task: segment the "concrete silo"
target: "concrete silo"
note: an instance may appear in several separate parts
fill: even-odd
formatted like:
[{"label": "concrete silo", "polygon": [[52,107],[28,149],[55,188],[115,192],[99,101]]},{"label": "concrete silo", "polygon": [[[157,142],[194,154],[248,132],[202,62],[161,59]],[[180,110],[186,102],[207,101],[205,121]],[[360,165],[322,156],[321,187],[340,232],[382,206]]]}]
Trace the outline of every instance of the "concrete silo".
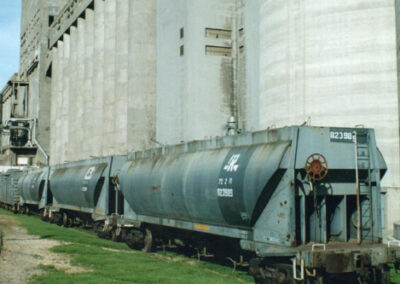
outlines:
[{"label": "concrete silo", "polygon": [[309,0],[273,1],[247,1],[243,11],[246,42],[246,79],[243,80],[246,85],[247,95],[243,120],[247,130],[262,129],[271,126],[280,126],[307,123],[323,126],[352,126],[359,125],[375,128],[378,144],[387,162],[388,172],[382,184],[387,190],[388,223],[390,230],[392,221],[400,218],[400,210],[398,204],[400,195],[399,166],[399,108],[397,84],[396,31],[395,2],[390,0],[375,1],[371,0],[361,0],[319,1]]},{"label": "concrete silo", "polygon": [[51,26],[49,40],[52,57],[52,94],[50,152],[51,164],[55,164],[83,159],[93,156],[102,156],[127,153],[129,151],[145,149],[155,145],[151,142],[155,137],[155,119],[156,25],[156,1],[134,0],[98,0],[86,1],[68,1]]}]

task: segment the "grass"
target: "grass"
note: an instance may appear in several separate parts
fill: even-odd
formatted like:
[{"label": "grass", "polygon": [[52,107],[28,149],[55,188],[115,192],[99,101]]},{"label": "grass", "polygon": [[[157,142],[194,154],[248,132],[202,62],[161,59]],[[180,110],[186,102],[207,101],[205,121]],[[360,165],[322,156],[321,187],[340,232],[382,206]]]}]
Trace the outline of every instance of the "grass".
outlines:
[{"label": "grass", "polygon": [[[239,271],[232,273],[232,268],[190,258],[170,252],[161,252],[149,254],[132,250],[125,243],[118,243],[98,238],[94,232],[76,228],[65,228],[44,222],[36,217],[21,215],[16,215],[0,209],[0,214],[11,216],[27,229],[29,234],[37,235],[43,238],[49,238],[65,242],[66,244],[53,248],[54,252],[68,255],[72,260],[72,265],[85,268],[88,272],[72,274],[68,274],[51,266],[38,266],[45,273],[31,279],[30,283],[92,283],[96,284],[107,283],[232,283],[253,283],[252,278],[245,272]],[[391,269],[391,283],[400,284],[400,275]]]},{"label": "grass", "polygon": [[391,283],[396,284],[400,284],[400,274],[397,274],[393,268],[391,271],[391,276],[390,274],[391,278],[390,276]]},{"label": "grass", "polygon": [[202,262],[195,262],[191,265],[187,258],[177,257],[161,259],[153,255],[149,255],[139,252],[119,251],[117,252],[109,251],[91,246],[86,246],[78,244],[72,244],[67,246],[57,247],[54,251],[60,253],[66,253],[75,257],[73,264],[78,265],[84,265],[85,267],[93,270],[93,272],[68,275],[60,271],[51,271],[47,270],[48,274],[34,279],[34,283],[124,283],[240,283],[240,279],[245,281],[251,283],[251,279],[244,279],[248,277],[237,278],[238,276],[232,275],[229,269]]},{"label": "grass", "polygon": [[51,266],[38,266],[44,273],[31,279],[30,283],[93,283],[97,284],[106,283],[212,283],[252,283],[252,279],[246,272],[240,271],[232,272],[232,268],[190,258],[170,252],[161,252],[149,254],[132,250],[123,243],[118,243],[98,238],[96,234],[90,231],[74,228],[65,228],[44,222],[36,217],[21,215],[16,215],[0,209],[0,214],[13,216],[30,234],[62,241],[67,243],[51,249],[55,252],[68,255],[72,260],[72,265],[85,268],[88,272],[68,274]]}]

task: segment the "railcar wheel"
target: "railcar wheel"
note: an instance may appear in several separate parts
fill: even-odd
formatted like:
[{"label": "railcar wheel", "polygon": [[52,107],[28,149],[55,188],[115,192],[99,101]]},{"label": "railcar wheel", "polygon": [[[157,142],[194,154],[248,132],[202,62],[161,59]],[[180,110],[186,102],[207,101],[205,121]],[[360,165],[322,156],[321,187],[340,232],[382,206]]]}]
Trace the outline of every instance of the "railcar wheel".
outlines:
[{"label": "railcar wheel", "polygon": [[98,236],[101,238],[105,239],[109,238],[109,233],[104,231],[103,232],[104,225],[105,224],[101,222],[97,222],[95,226],[95,231],[96,231]]},{"label": "railcar wheel", "polygon": [[114,228],[111,232],[111,240],[115,242],[120,242],[121,240],[121,239],[120,235],[117,235],[117,233],[115,229]]},{"label": "railcar wheel", "polygon": [[153,239],[152,232],[148,229],[143,230],[145,231],[137,230],[131,230],[125,234],[125,241],[130,248],[137,250],[141,250],[145,252],[150,252],[152,251],[153,243]]},{"label": "railcar wheel", "polygon": [[63,219],[62,221],[62,215],[58,214],[54,216],[55,220],[55,224],[59,226],[62,226]]},{"label": "railcar wheel", "polygon": [[386,265],[375,269],[374,268],[375,280],[374,278],[372,283],[383,284],[390,284],[390,271],[389,269]]},{"label": "railcar wheel", "polygon": [[41,220],[46,221],[48,221],[47,210],[45,207],[42,211],[41,209],[40,216]]},{"label": "railcar wheel", "polygon": [[56,223],[56,221],[54,213],[53,214],[49,214],[49,223],[54,224]]},{"label": "railcar wheel", "polygon": [[62,215],[62,225],[65,227],[69,227],[69,220],[68,215],[64,212]]},{"label": "railcar wheel", "polygon": [[62,224],[62,215],[61,217],[59,213],[53,213],[50,220],[50,223],[53,223],[59,226],[63,225]]},{"label": "railcar wheel", "polygon": [[317,276],[315,277],[308,277],[306,281],[308,281],[305,283],[310,284],[322,284],[326,283],[324,281],[324,277],[322,276]]},{"label": "railcar wheel", "polygon": [[98,232],[102,231],[103,225],[101,222],[96,222],[95,224],[94,222],[93,230],[98,233]]},{"label": "railcar wheel", "polygon": [[[265,263],[262,259],[256,258],[250,260],[250,264],[249,273],[253,276],[255,283],[264,284],[286,284],[293,283],[294,280],[291,276],[291,265],[283,263],[273,263],[271,262]],[[295,282],[298,283],[304,283],[303,281],[301,282]]]},{"label": "railcar wheel", "polygon": [[152,251],[153,239],[152,233],[149,229],[145,229],[145,231],[144,246],[142,250],[142,251],[146,252],[150,252]]},{"label": "railcar wheel", "polygon": [[125,233],[125,241],[127,245],[131,248],[136,250],[140,250],[143,246],[143,239],[144,237],[142,232],[138,230],[130,230]]}]

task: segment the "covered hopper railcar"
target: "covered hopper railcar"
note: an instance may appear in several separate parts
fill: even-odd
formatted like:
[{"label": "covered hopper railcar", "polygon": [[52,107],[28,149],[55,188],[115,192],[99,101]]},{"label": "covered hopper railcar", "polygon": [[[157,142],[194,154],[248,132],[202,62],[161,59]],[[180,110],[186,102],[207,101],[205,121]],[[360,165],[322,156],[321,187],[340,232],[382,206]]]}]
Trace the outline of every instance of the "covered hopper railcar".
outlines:
[{"label": "covered hopper railcar", "polygon": [[61,222],[65,225],[71,225],[76,222],[87,224],[94,222],[96,226],[101,226],[104,222],[106,216],[114,212],[115,204],[115,191],[112,181],[112,177],[116,176],[119,170],[126,161],[126,156],[121,155],[101,158],[97,158],[58,165],[51,168],[48,191],[49,196],[47,209],[42,213],[47,214],[51,214],[51,216],[44,216],[52,219],[56,222]]},{"label": "covered hopper railcar", "polygon": [[141,242],[147,250],[157,235],[169,235],[179,243],[196,241],[217,250],[224,244],[237,245],[239,251],[253,253],[250,270],[258,282],[288,283],[292,281],[321,281],[335,275],[342,275],[368,283],[373,275],[375,283],[388,283],[388,263],[395,262],[399,251],[382,244],[383,206],[380,182],[386,170],[386,165],[375,143],[374,130],[367,129],[301,127],[284,128],[200,141],[131,154],[119,175],[120,189],[127,203],[122,216],[114,214],[105,224],[119,233],[133,245]]},{"label": "covered hopper railcar", "polygon": [[0,174],[0,203],[2,207],[16,212],[19,210],[20,192],[18,186],[18,182],[20,178],[24,173],[18,169],[10,169],[6,172]]},{"label": "covered hopper railcar", "polygon": [[49,167],[43,167],[41,168],[28,168],[19,179],[18,184],[20,195],[19,207],[21,212],[29,213],[32,212],[38,212],[44,208],[47,204],[46,200],[41,199],[46,196],[47,192],[47,185],[48,181]]},{"label": "covered hopper railcar", "polygon": [[[127,156],[114,156],[98,158],[27,171],[19,179],[20,199],[19,204],[25,208],[36,206],[44,218],[66,225],[81,224],[93,225],[104,236],[110,236],[115,240],[124,240],[132,247],[150,251],[155,244],[171,244],[196,248],[199,256],[221,255],[230,259],[236,265],[250,264],[250,271],[258,283],[320,283],[339,276],[355,283],[389,283],[389,263],[398,263],[400,256],[399,247],[383,244],[384,204],[380,184],[386,170],[386,165],[376,145],[374,131],[370,129],[350,128],[327,128],[302,126],[276,129],[193,142],[132,153]],[[4,200],[3,185],[0,191],[0,201]]]}]

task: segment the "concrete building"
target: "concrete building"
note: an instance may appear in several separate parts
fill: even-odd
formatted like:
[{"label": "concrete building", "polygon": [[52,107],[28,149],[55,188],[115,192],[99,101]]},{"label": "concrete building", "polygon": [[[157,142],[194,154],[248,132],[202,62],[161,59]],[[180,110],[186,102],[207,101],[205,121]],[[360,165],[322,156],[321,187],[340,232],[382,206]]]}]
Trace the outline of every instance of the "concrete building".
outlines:
[{"label": "concrete building", "polygon": [[[23,111],[23,118],[37,118],[38,140],[49,154],[51,164],[144,149],[162,144],[173,144],[207,137],[224,135],[229,131],[253,131],[267,128],[306,123],[321,126],[360,126],[376,128],[378,144],[387,162],[388,172],[382,183],[387,193],[387,228],[391,230],[391,223],[400,217],[400,179],[400,149],[398,83],[398,57],[400,12],[398,0],[340,0],[336,1],[296,0],[284,1],[262,0],[67,0],[53,1],[25,0],[23,4],[21,63],[18,81],[29,83],[28,95],[18,101],[16,109]],[[12,108],[3,104],[3,112]],[[44,162],[38,153],[35,160]]]},{"label": "concrete building", "polygon": [[46,63],[49,59],[47,55],[48,45],[48,35],[49,27],[61,6],[65,4],[67,0],[22,0],[20,63],[19,73],[11,77],[1,92],[1,112],[2,126],[7,128],[2,130],[1,145],[1,152],[2,164],[9,165],[20,165],[45,164],[47,153],[49,149],[49,138],[50,122],[49,118],[50,108],[50,81],[46,75]]},{"label": "concrete building", "polygon": [[18,74],[14,74],[8,81],[0,93],[1,103],[1,117],[0,117],[2,128],[1,127],[0,152],[0,163],[5,166],[22,165],[31,165],[36,156],[37,148],[32,143],[32,133],[29,133],[28,129],[29,123],[25,122],[12,122],[11,119],[20,118],[25,119],[28,110],[25,102],[28,91],[28,82],[20,80]]},{"label": "concrete building", "polygon": [[[49,151],[50,121],[50,91],[51,83],[48,72],[48,65],[50,60],[48,52],[48,35],[50,27],[61,8],[68,0],[22,0],[21,32],[20,65],[19,75],[21,80],[29,82],[26,91],[26,101],[24,102],[27,107],[24,117],[28,119],[36,119],[35,125],[37,140],[48,155]],[[34,164],[46,164],[46,159],[42,152],[34,158]]]},{"label": "concrete building", "polygon": [[123,154],[128,151],[144,149],[156,145],[151,141],[155,139],[156,69],[156,1],[97,0],[95,1],[68,1],[51,27],[50,38],[50,49],[52,61],[51,70],[51,126],[50,149],[51,165],[88,158],[92,156],[102,156],[114,154]]},{"label": "concrete building", "polygon": [[216,1],[212,0],[195,0],[191,1],[181,0],[177,1],[159,0],[157,8],[157,56],[157,140],[164,144],[171,144],[212,136],[220,136],[226,132],[225,127],[229,117],[234,115],[231,108],[233,92],[232,28],[234,23],[235,1],[229,0]]}]

